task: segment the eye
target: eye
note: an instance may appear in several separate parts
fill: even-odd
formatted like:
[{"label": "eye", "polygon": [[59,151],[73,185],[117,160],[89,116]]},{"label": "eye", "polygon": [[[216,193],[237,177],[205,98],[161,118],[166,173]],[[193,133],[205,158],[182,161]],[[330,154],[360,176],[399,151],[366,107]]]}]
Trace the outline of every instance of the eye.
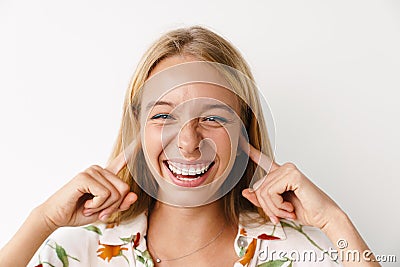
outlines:
[{"label": "eye", "polygon": [[153,120],[159,119],[163,120],[170,119],[174,119],[171,115],[167,114],[164,114],[160,113],[162,114],[157,114],[150,118]]},{"label": "eye", "polygon": [[203,120],[203,121],[214,122],[223,123],[221,124],[228,122],[228,120],[222,117],[218,116],[207,116],[209,117],[205,117]]}]

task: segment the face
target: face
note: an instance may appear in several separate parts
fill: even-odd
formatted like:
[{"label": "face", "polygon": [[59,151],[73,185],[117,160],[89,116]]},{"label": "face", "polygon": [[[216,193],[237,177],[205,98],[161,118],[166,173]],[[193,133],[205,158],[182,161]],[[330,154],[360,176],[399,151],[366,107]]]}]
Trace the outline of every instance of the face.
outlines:
[{"label": "face", "polygon": [[[228,89],[220,86],[208,83],[192,83],[175,88],[156,98],[152,97],[150,90],[145,91],[142,101],[141,119],[142,131],[142,143],[145,156],[150,168],[157,172],[164,180],[181,187],[197,187],[209,184],[221,177],[226,177],[226,173],[230,171],[236,158],[237,147],[241,124],[238,115],[240,111],[239,105],[236,95]],[[179,56],[163,59],[152,71],[151,76],[175,65],[193,61],[197,59]]]}]

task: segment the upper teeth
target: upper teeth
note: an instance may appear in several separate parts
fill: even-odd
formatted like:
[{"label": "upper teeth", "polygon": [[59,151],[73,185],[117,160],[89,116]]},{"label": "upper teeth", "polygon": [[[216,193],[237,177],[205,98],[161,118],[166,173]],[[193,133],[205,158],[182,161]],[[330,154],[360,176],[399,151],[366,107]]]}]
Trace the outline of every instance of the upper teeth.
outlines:
[{"label": "upper teeth", "polygon": [[188,175],[193,175],[193,176],[201,174],[207,171],[211,163],[207,164],[194,164],[190,165],[174,162],[168,161],[168,166],[171,171],[172,172],[177,174]]}]

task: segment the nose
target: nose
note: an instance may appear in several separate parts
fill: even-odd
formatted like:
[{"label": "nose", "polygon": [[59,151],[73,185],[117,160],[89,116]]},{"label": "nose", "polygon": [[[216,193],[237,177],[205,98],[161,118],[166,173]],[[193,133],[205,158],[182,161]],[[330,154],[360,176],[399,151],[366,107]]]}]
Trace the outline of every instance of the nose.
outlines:
[{"label": "nose", "polygon": [[198,124],[196,119],[193,119],[185,124],[181,129],[178,135],[178,146],[182,155],[183,156],[189,160],[194,160],[200,157],[200,154],[199,145],[202,138],[201,133],[200,135]]}]

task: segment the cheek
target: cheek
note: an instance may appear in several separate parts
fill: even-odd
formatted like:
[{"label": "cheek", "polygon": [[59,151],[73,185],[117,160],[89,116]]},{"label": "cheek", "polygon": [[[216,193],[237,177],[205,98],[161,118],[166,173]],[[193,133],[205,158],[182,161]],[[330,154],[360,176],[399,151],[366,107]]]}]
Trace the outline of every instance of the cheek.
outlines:
[{"label": "cheek", "polygon": [[[220,162],[222,166],[226,166],[230,160],[232,151],[232,142],[231,137],[228,133],[228,132],[224,130],[213,134],[208,136],[215,144],[217,149],[217,154],[219,158]],[[235,157],[235,154],[232,154],[232,157]]]},{"label": "cheek", "polygon": [[161,129],[160,129],[156,127],[147,126],[145,129],[143,138],[144,144],[144,148],[147,152],[149,159],[153,162],[154,162],[158,161],[158,157],[162,151],[161,134]]}]

